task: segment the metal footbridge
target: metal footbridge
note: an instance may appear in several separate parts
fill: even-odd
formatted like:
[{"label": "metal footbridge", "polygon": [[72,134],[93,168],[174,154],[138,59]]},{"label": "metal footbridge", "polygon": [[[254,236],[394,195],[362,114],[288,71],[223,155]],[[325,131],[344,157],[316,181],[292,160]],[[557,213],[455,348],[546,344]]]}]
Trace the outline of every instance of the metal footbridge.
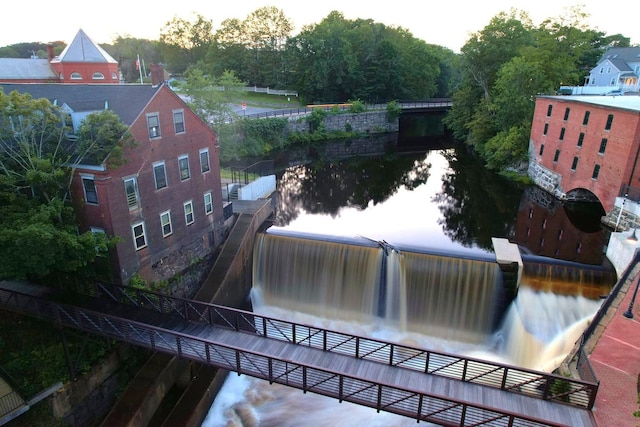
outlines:
[{"label": "metal footbridge", "polygon": [[412,418],[445,426],[595,426],[592,410],[598,388],[598,381],[585,381],[449,354],[421,349],[258,315],[251,312],[169,296],[136,288],[97,284],[78,293],[65,293],[49,287],[17,282],[0,282],[0,308],[38,317],[58,325],[92,333],[254,377],[319,394]]}]

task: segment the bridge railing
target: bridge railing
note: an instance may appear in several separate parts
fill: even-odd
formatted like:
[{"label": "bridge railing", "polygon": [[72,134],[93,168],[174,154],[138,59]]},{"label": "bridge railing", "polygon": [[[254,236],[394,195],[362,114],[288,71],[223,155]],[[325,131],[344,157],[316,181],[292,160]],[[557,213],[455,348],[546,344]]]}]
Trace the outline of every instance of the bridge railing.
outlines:
[{"label": "bridge railing", "polygon": [[[497,412],[492,407],[471,404],[420,391],[362,379],[337,372],[287,360],[282,360],[265,354],[218,343],[140,322],[57,302],[27,294],[0,288],[0,307],[53,321],[57,324],[107,336],[153,350],[168,353],[269,381],[336,398],[376,409],[442,425],[537,426],[554,426],[559,425],[517,413]],[[181,306],[178,311],[185,310],[189,304]]]},{"label": "bridge railing", "polygon": [[187,320],[254,333],[266,337],[362,359],[483,385],[503,390],[591,409],[594,405],[598,387],[598,381],[587,381],[457,355],[421,349],[370,338],[259,315],[252,312],[170,296],[142,289],[100,284],[96,284],[92,294],[96,296],[104,295],[117,302],[125,302],[139,307],[152,309],[159,312],[177,315]]}]

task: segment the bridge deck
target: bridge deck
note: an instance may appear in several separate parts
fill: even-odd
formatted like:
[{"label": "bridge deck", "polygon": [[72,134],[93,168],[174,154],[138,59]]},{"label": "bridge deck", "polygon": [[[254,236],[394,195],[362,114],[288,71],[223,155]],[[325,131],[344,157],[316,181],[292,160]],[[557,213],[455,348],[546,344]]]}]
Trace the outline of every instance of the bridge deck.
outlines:
[{"label": "bridge deck", "polygon": [[[440,397],[449,401],[462,402],[502,414],[520,414],[536,422],[513,424],[520,425],[596,426],[590,410],[541,399],[404,368],[352,357],[275,339],[262,337],[256,334],[191,322],[176,316],[138,308],[128,305],[89,298],[75,302],[74,306],[167,330],[168,335],[164,338],[158,335],[156,349],[162,351],[162,342],[170,347],[174,345],[169,333],[184,334],[204,341],[279,360],[273,367],[279,383],[289,384],[288,375],[295,376],[301,365],[318,368],[324,371],[368,382]],[[0,282],[0,295],[3,288],[10,289],[35,296],[56,299],[56,295],[49,295],[40,287],[28,285]],[[340,384],[340,397],[349,393],[360,396],[363,389],[355,390],[359,384],[345,383],[346,390],[342,390],[342,380]],[[359,397],[365,405],[374,407],[363,397]],[[248,358],[244,365],[250,365],[253,359]],[[251,376],[251,365],[247,372],[239,370]],[[290,385],[297,385],[295,379]],[[310,385],[309,390],[317,392]],[[271,374],[271,361],[268,368]],[[321,378],[320,382],[329,381]],[[329,395],[334,393],[320,392]],[[373,388],[374,396],[377,389]]]}]

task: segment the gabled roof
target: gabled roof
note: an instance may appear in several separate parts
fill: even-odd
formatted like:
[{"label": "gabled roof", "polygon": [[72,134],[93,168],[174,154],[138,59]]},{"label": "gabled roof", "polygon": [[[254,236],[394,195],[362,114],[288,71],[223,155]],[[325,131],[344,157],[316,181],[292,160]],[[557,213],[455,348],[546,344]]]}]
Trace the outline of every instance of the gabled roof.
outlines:
[{"label": "gabled roof", "polygon": [[35,59],[13,58],[0,58],[0,77],[4,79],[29,80],[51,80],[57,81],[59,78],[57,74],[53,69],[47,59]]},{"label": "gabled roof", "polygon": [[58,57],[52,59],[51,63],[60,62],[82,62],[105,63],[117,63],[117,61],[112,57],[89,37],[82,29],[80,29],[73,40],[61,53]]},{"label": "gabled roof", "polygon": [[129,85],[125,84],[116,85],[110,84],[48,84],[30,83],[16,84],[0,83],[0,88],[7,94],[15,90],[21,93],[29,93],[34,98],[45,98],[59,106],[66,105],[75,112],[85,111],[90,112],[108,109],[117,114],[122,122],[130,126],[145,108],[162,86],[156,86],[136,84]]},{"label": "gabled roof", "polygon": [[625,65],[629,63],[636,63],[640,62],[640,47],[628,47],[624,48],[612,48],[606,51],[597,63],[599,64],[605,60],[609,59],[615,65],[617,65],[619,60],[625,63]]}]

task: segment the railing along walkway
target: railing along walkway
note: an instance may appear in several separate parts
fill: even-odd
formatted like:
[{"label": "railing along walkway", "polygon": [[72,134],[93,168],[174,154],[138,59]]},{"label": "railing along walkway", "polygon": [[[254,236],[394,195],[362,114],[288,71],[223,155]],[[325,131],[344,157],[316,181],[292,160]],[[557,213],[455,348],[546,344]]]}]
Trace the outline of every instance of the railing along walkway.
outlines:
[{"label": "railing along walkway", "polygon": [[56,321],[60,324],[112,337],[154,350],[165,352],[281,384],[425,421],[446,425],[536,426],[547,425],[594,425],[590,410],[598,385],[553,375],[413,348],[262,316],[249,312],[123,287],[95,287],[94,294],[100,298],[77,298],[72,305],[58,295],[40,286],[0,282],[0,307]]},{"label": "railing along walkway", "polygon": [[[336,111],[347,112],[351,109],[351,104],[325,104],[321,105],[282,109],[278,109],[250,114],[246,114],[237,118],[245,118],[249,119],[282,117],[297,116],[311,114],[314,110],[321,109],[327,111]],[[447,98],[438,98],[422,101],[416,101],[400,102],[399,105],[402,110],[433,109],[449,108],[453,105],[451,99]],[[378,111],[387,109],[387,104],[364,104],[365,111]]]}]

